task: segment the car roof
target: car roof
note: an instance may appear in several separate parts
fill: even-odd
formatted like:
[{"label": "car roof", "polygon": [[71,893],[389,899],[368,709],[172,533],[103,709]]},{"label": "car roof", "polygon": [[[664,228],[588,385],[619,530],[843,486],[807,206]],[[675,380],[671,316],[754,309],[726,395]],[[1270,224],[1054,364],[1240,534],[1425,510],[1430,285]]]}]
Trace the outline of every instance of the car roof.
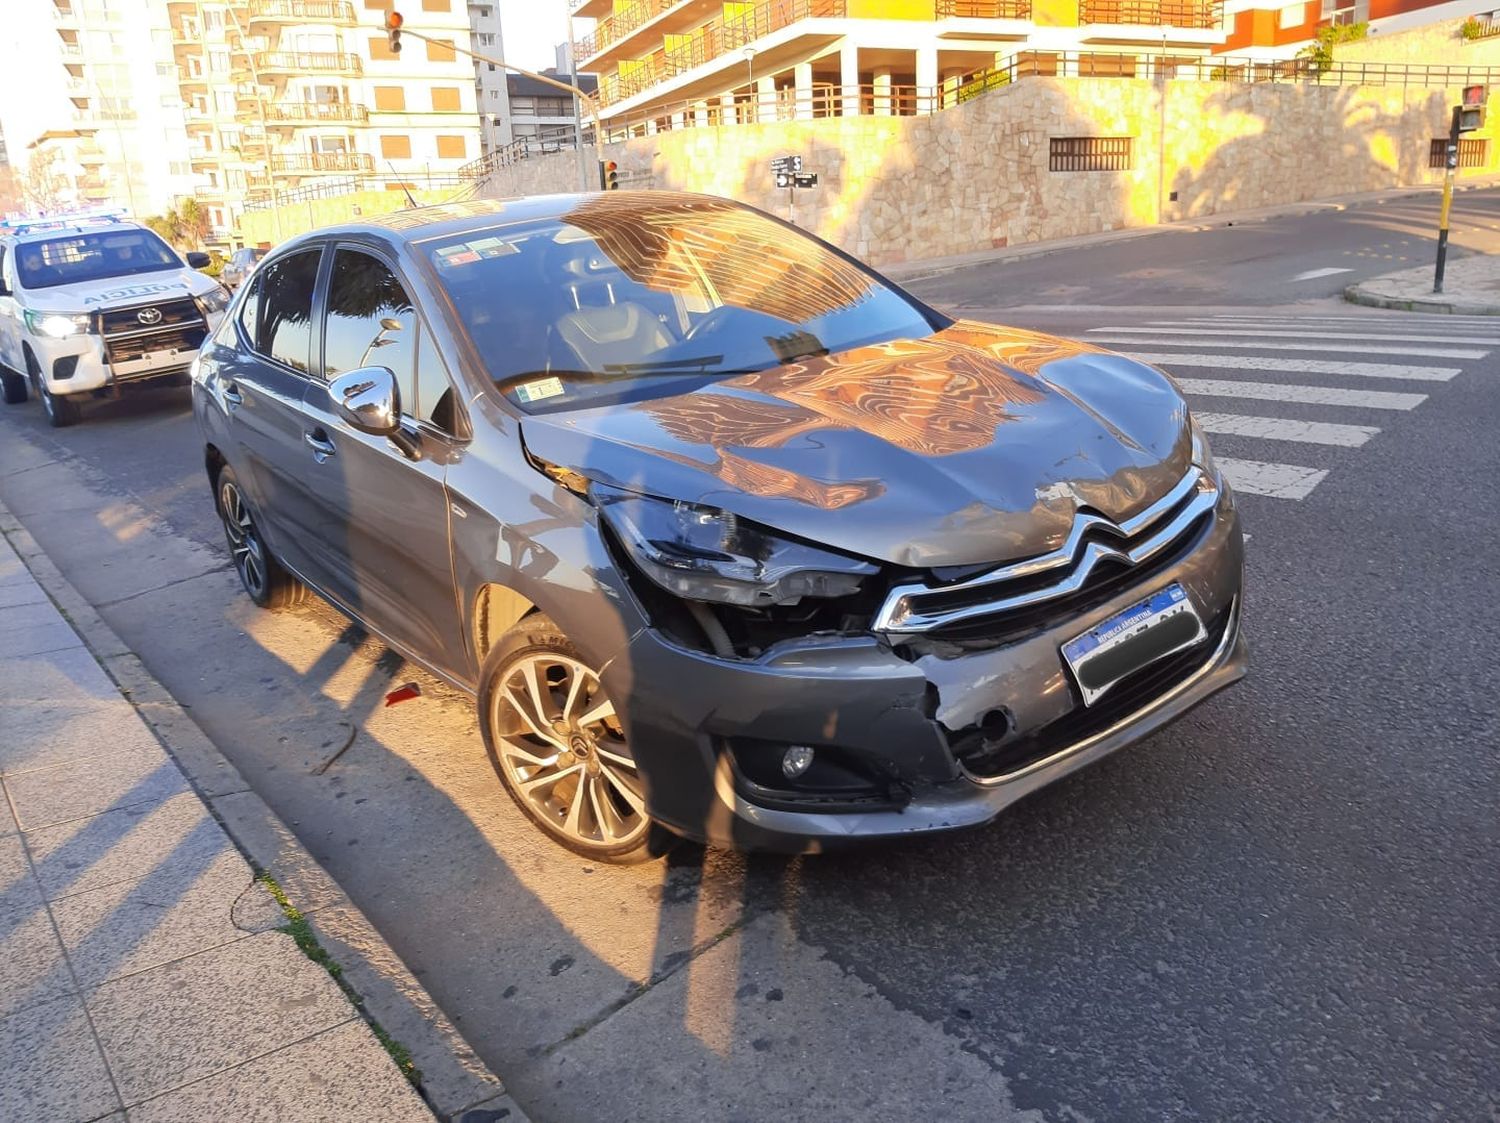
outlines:
[{"label": "car roof", "polygon": [[140,224],[126,221],[97,222],[5,230],[1,232],[5,239],[17,245],[48,241],[54,239],[100,233],[137,231],[147,229]]},{"label": "car roof", "polygon": [[[289,240],[287,245],[308,238],[325,238],[333,236],[373,236],[387,240],[411,243],[541,219],[562,217],[585,200],[600,198],[598,193],[574,193],[482,200],[411,208],[359,221],[320,228]],[[643,211],[660,207],[664,203],[711,202],[721,206],[729,200],[693,193],[662,191],[622,191],[607,193],[613,207],[625,209],[637,204]]]}]

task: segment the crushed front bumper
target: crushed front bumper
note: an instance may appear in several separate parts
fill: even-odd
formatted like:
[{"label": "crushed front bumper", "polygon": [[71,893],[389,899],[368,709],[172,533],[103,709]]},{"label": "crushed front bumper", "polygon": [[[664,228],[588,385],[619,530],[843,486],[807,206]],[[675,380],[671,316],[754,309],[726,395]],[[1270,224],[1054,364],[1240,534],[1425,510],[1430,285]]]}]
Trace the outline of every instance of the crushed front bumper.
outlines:
[{"label": "crushed front bumper", "polygon": [[[1240,626],[1243,547],[1237,516],[1226,489],[1207,528],[1176,562],[1085,612],[1077,613],[1012,643],[947,656],[899,654],[876,636],[820,637],[777,645],[758,660],[730,661],[680,647],[653,629],[643,629],[604,671],[605,683],[621,712],[655,818],[690,838],[733,848],[812,852],[843,842],[965,828],[983,824],[1021,797],[1154,732],[1244,675],[1247,656]],[[1085,710],[1059,650],[1063,643],[1173,582],[1181,583],[1211,634],[1147,696],[1130,696],[1127,705]],[[762,797],[755,784],[747,785],[729,745],[746,736],[766,745],[826,746],[873,765],[901,798],[826,810],[809,801],[806,809]],[[1015,766],[982,776],[968,771],[954,754],[955,733],[996,709],[1006,713],[1013,735],[1046,745]]]}]

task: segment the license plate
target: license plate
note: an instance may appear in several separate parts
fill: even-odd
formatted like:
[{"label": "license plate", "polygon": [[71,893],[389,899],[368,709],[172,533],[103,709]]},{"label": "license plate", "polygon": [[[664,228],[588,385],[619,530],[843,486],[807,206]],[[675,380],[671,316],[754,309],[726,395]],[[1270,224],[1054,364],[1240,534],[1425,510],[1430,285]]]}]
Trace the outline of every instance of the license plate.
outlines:
[{"label": "license plate", "polygon": [[1090,705],[1121,679],[1153,662],[1201,642],[1206,638],[1206,629],[1181,584],[1174,583],[1062,645],[1061,652],[1081,690],[1085,705]]}]

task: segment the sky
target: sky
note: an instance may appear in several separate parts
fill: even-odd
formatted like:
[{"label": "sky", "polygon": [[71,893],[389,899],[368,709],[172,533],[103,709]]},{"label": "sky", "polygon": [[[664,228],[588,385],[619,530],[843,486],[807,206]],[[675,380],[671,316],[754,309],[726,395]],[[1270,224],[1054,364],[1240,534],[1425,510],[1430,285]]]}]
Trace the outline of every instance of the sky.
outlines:
[{"label": "sky", "polygon": [[[567,18],[569,7],[567,0],[498,0],[501,17],[502,35],[507,61],[532,70],[555,65],[555,46],[565,41],[568,33]],[[579,20],[575,35],[582,35],[592,28],[593,20]]]}]

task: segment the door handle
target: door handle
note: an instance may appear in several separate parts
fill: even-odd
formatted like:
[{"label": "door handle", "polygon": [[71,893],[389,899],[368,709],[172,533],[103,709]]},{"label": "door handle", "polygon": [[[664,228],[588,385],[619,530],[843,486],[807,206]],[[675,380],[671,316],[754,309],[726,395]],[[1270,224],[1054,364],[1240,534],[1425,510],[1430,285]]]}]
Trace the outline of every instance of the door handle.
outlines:
[{"label": "door handle", "polygon": [[227,380],[220,380],[220,389],[222,396],[231,408],[241,405],[244,399],[242,394],[237,388],[233,381]]},{"label": "door handle", "polygon": [[312,450],[314,458],[320,464],[325,462],[337,452],[335,445],[327,439],[325,431],[320,429],[304,433],[304,442]]}]

